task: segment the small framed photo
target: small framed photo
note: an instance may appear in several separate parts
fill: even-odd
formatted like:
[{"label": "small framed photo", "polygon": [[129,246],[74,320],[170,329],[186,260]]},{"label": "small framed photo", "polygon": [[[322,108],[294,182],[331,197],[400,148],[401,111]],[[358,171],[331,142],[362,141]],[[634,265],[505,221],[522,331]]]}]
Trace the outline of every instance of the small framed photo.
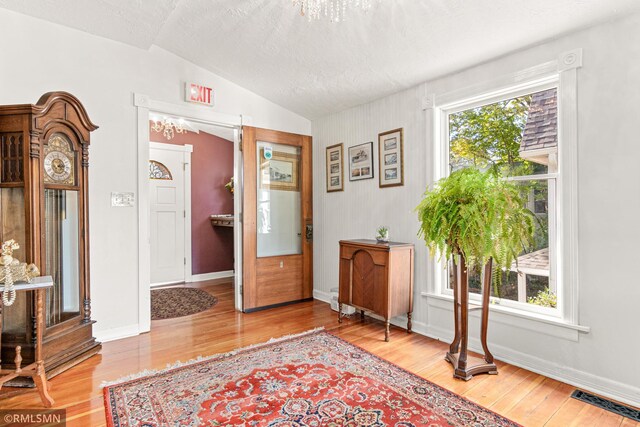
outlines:
[{"label": "small framed photo", "polygon": [[379,143],[379,187],[401,186],[404,184],[403,177],[404,173],[403,156],[403,129],[402,128],[380,133],[378,137]]},{"label": "small framed photo", "polygon": [[369,143],[360,144],[355,146],[349,147],[349,177],[350,181],[353,181],[366,179],[370,179],[374,177],[373,166],[373,142],[367,142]]},{"label": "small framed photo", "polygon": [[[260,176],[259,189],[265,189],[287,191],[300,191],[299,178],[299,167],[300,159],[298,155],[290,153],[278,152],[273,151],[271,159],[262,161],[260,165]],[[260,158],[265,160],[264,153],[264,149],[260,149]]]},{"label": "small framed photo", "polygon": [[343,143],[333,145],[326,148],[326,168],[327,192],[343,191]]}]

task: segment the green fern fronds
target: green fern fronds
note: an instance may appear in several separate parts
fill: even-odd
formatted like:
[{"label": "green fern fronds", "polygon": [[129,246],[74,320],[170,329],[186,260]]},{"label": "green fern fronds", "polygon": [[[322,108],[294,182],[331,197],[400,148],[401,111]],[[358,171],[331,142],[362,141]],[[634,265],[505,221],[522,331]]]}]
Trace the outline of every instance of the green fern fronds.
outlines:
[{"label": "green fern fronds", "polygon": [[474,168],[467,168],[456,171],[436,184],[433,190],[425,192],[423,199],[416,209],[421,225],[419,232],[433,256],[438,253],[448,259],[454,254],[464,254],[469,269],[477,265],[483,265],[492,257],[494,264],[494,285],[501,283],[503,270],[509,270],[521,252],[532,245],[534,232],[534,216],[525,206],[525,201],[516,184],[501,179],[496,172],[482,172]]}]

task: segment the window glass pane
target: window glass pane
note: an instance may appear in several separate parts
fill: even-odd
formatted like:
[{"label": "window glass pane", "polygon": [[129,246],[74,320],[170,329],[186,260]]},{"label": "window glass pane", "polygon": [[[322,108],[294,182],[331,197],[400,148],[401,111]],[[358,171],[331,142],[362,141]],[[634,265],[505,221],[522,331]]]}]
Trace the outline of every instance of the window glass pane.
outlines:
[{"label": "window glass pane", "polygon": [[544,91],[509,99],[454,113],[449,115],[449,154],[450,170],[454,171],[466,167],[473,166],[483,169],[496,168],[505,176],[523,176],[557,172],[557,155],[558,143],[557,120],[557,88],[552,88]]},{"label": "window glass pane", "polygon": [[262,257],[297,254],[302,254],[301,213],[300,159],[300,148],[279,144],[257,141],[257,168],[257,256]]},{"label": "window glass pane", "polygon": [[519,295],[519,300],[532,304],[555,307],[555,299],[557,292],[552,264],[553,259],[549,242],[551,241],[554,235],[555,201],[555,180],[530,180],[518,182],[529,209],[533,214],[535,228],[533,246],[522,253],[518,258],[517,268],[514,264],[511,271],[518,271]]},{"label": "window glass pane", "polygon": [[172,175],[168,168],[162,163],[158,161],[154,160],[149,160],[149,178],[153,180],[173,180]]},{"label": "window glass pane", "polygon": [[[493,279],[491,287],[491,296],[512,301],[555,308],[557,304],[556,299],[557,292],[551,255],[549,241],[554,234],[555,202],[555,180],[551,179],[545,180],[526,180],[518,182],[527,204],[534,217],[535,232],[532,246],[523,249],[509,271],[503,271],[499,283]],[[469,289],[471,293],[481,294],[481,267],[476,265],[470,273],[469,278]],[[451,266],[449,266],[449,282],[448,289],[452,289],[453,278]]]}]

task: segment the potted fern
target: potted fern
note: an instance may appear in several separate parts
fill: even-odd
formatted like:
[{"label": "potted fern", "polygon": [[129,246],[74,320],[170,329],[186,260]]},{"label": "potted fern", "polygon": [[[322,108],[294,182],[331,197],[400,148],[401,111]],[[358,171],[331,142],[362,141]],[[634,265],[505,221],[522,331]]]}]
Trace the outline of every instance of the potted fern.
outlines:
[{"label": "potted fern", "polygon": [[[486,345],[489,297],[491,280],[500,281],[502,270],[509,270],[523,249],[531,244],[534,231],[533,215],[525,206],[525,201],[516,184],[503,180],[493,171],[483,172],[474,168],[468,168],[454,172],[437,183],[432,191],[427,191],[417,209],[421,225],[419,234],[425,241],[433,257],[437,253],[452,261],[453,276],[455,336],[446,358],[455,367],[454,376],[467,380],[477,373],[498,373],[493,358]],[[482,297],[481,341],[485,353],[484,360],[473,360],[467,364],[468,322],[468,272],[479,266],[484,268]]]}]

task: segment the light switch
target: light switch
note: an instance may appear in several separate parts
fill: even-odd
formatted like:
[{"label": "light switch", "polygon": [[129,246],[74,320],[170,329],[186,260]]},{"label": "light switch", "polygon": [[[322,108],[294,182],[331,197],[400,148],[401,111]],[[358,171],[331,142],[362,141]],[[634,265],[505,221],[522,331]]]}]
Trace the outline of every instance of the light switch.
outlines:
[{"label": "light switch", "polygon": [[111,192],[111,207],[133,207],[135,202],[135,194],[132,192]]}]

